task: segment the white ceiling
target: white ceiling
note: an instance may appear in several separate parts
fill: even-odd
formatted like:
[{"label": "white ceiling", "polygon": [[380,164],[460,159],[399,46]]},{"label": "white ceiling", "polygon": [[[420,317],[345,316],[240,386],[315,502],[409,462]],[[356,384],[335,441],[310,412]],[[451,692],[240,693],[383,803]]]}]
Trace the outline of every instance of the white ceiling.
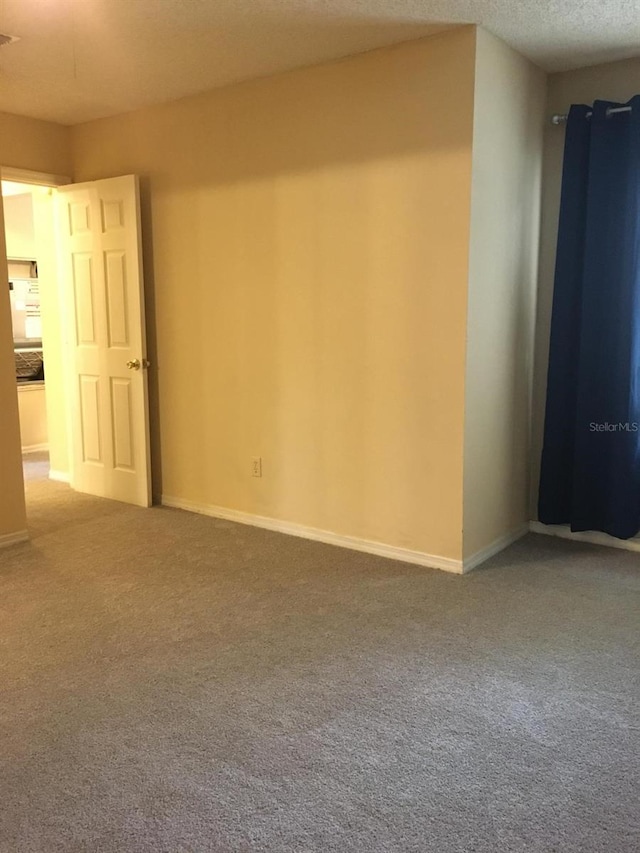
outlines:
[{"label": "white ceiling", "polygon": [[191,94],[234,82],[333,59],[365,50],[418,37],[448,25],[473,22],[481,24],[547,70],[555,71],[640,55],[640,0],[0,0],[0,31],[22,37],[18,43],[0,48],[0,110],[72,124]]}]

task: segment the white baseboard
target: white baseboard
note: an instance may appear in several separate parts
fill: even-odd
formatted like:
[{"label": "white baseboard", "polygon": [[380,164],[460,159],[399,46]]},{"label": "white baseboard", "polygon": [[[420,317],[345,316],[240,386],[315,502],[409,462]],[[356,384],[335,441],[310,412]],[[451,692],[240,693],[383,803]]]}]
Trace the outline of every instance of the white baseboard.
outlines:
[{"label": "white baseboard", "polygon": [[8,547],[23,542],[28,541],[29,537],[27,530],[23,530],[12,533],[0,535],[0,548]]},{"label": "white baseboard", "polygon": [[461,560],[428,554],[424,552],[388,545],[374,541],[339,534],[307,526],[217,506],[199,504],[191,501],[162,494],[161,501],[162,505],[257,527],[367,553],[399,561],[406,562],[425,567],[438,569],[462,575],[463,568]]},{"label": "white baseboard", "polygon": [[25,446],[22,447],[22,454],[27,454],[39,452],[48,451],[49,447],[48,443],[42,443],[40,444]]},{"label": "white baseboard", "polygon": [[636,538],[625,540],[620,539],[598,531],[591,531],[573,532],[568,525],[548,525],[538,521],[530,521],[529,525],[529,529],[533,532],[591,544],[602,545],[635,552],[640,551],[640,538]]},{"label": "white baseboard", "polygon": [[70,483],[70,476],[69,472],[65,472],[52,469],[50,469],[49,474],[49,479],[59,482],[66,483]]},{"label": "white baseboard", "polygon": [[529,524],[526,523],[521,525],[515,530],[499,538],[484,548],[469,557],[464,558],[463,563],[463,573],[467,573],[474,569],[490,558],[506,548],[514,542],[521,538],[529,532]]}]

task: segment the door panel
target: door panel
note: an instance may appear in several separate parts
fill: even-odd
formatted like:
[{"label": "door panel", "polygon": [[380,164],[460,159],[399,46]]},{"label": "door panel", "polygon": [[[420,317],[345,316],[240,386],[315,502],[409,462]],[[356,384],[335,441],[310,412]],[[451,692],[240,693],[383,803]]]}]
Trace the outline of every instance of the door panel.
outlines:
[{"label": "door panel", "polygon": [[100,383],[99,377],[93,376],[81,375],[79,384],[80,392],[80,419],[82,454],[82,460],[87,463],[101,464],[100,417],[99,387]]},{"label": "door panel", "polygon": [[61,187],[57,191],[58,238],[63,276],[72,317],[68,332],[70,355],[68,368],[71,375],[69,387],[75,390],[72,396],[72,457],[71,485],[78,490],[148,507],[151,498],[146,347],[142,270],[138,181],[134,175],[116,178]]},{"label": "door panel", "polygon": [[73,285],[74,311],[76,331],[76,339],[79,345],[96,345],[94,309],[94,287],[92,267],[92,256],[86,253],[74,253],[72,257],[73,265]]},{"label": "door panel", "polygon": [[129,340],[127,322],[128,316],[127,303],[126,258],[123,251],[112,251],[105,254],[105,277],[107,301],[107,323],[108,341],[110,347],[129,347]]},{"label": "door panel", "polygon": [[114,465],[117,469],[130,471],[134,469],[133,431],[131,404],[131,383],[130,379],[111,378],[111,402],[112,414]]}]

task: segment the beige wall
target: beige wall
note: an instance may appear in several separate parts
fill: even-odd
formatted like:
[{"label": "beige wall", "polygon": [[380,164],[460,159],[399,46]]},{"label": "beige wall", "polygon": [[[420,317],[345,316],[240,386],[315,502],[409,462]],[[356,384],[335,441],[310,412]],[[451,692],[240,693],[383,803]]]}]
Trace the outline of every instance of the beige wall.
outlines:
[{"label": "beige wall", "polygon": [[[155,492],[194,504],[239,510],[460,561],[511,532],[526,520],[528,428],[540,161],[544,75],[495,38],[478,29],[467,27],[418,41],[68,129],[1,115],[0,125],[36,137],[0,152],[6,165],[72,175],[79,181],[133,172],[142,176]],[[53,467],[66,471],[66,433],[61,419],[59,446],[65,448]],[[251,457],[262,456],[264,477],[251,478]],[[65,148],[71,134],[73,159]]]},{"label": "beige wall", "polygon": [[[475,29],[471,27],[341,61],[224,89],[173,103],[73,128],[75,178],[85,180],[133,172],[142,175],[144,244],[152,361],[151,380],[155,491],[198,504],[226,507],[456,559],[462,556],[462,469],[465,337],[475,44]],[[263,479],[251,478],[252,456],[263,457]]]},{"label": "beige wall", "polygon": [[[26,530],[26,519],[21,454],[21,444],[19,423],[12,327],[7,270],[6,263],[0,263],[0,546],[3,539]],[[0,206],[0,259],[6,256],[3,214]]]},{"label": "beige wall", "polygon": [[44,385],[37,383],[26,383],[18,387],[18,399],[21,441],[22,449],[26,451],[41,449],[48,441],[45,389]]},{"label": "beige wall", "polygon": [[[20,437],[11,320],[6,266],[0,263],[0,537],[23,531],[26,525],[20,447]],[[72,173],[70,141],[70,132],[68,128],[46,122],[0,113],[0,166],[65,175]],[[4,222],[0,220],[0,258],[5,256]]]},{"label": "beige wall", "polygon": [[[530,518],[537,519],[537,502],[540,459],[542,447],[551,313],[564,141],[564,126],[554,126],[547,122],[545,129],[544,167],[542,201],[542,219],[538,297],[538,312],[536,332],[536,356],[533,405],[533,432]],[[596,98],[624,102],[640,92],[640,58],[590,67],[551,75],[548,84],[547,118],[556,113],[565,114],[573,103],[592,103]]]},{"label": "beige wall", "polygon": [[53,123],[0,112],[0,166],[43,172],[63,176],[72,176],[72,164],[70,142],[70,128]]},{"label": "beige wall", "polygon": [[521,529],[528,519],[529,429],[538,246],[542,150],[546,81],[544,73],[489,33],[479,29],[477,41],[473,151],[473,168],[466,373],[464,468],[464,553],[466,558]]},{"label": "beige wall", "polygon": [[3,197],[3,202],[5,222],[5,233],[7,253],[8,257],[14,259],[36,259],[36,252],[32,200],[30,192],[22,194]]}]

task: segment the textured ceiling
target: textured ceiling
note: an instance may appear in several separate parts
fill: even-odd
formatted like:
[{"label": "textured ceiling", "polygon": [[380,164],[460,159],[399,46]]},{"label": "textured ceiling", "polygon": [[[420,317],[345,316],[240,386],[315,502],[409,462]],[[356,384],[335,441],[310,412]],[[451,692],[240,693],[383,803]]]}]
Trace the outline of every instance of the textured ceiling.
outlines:
[{"label": "textured ceiling", "polygon": [[640,55],[640,0],[431,0],[0,0],[0,31],[22,37],[20,42],[0,49],[0,110],[72,124],[184,96],[226,84],[337,58],[365,50],[426,35],[448,25],[479,22],[543,68],[555,71]]}]

